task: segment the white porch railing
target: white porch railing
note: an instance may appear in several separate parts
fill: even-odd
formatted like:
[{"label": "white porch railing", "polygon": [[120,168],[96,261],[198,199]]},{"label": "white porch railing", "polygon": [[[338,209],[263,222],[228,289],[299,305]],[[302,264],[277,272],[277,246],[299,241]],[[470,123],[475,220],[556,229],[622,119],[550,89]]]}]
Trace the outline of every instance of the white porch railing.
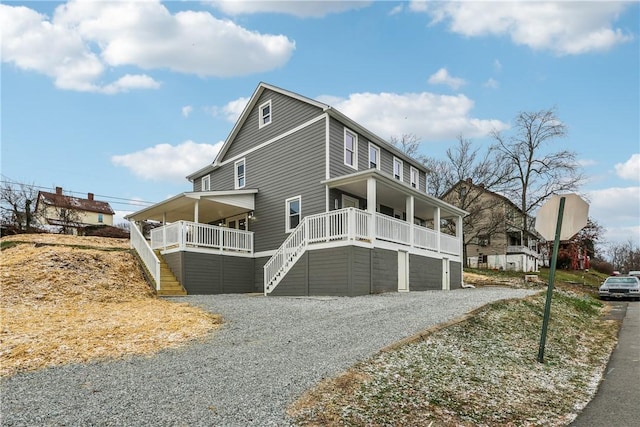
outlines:
[{"label": "white porch railing", "polygon": [[151,233],[151,249],[161,249],[176,248],[183,250],[188,247],[195,247],[217,249],[221,251],[253,252],[253,232],[209,225],[185,221],[179,221],[174,223],[153,229]]},{"label": "white porch railing", "polygon": [[441,252],[445,252],[446,253],[456,255],[460,255],[461,247],[460,243],[460,239],[446,234],[440,234],[440,240],[441,244],[440,248]]},{"label": "white porch railing", "polygon": [[[356,240],[373,242],[377,239],[403,245],[434,251],[438,251],[460,256],[461,252],[460,238],[437,232],[433,230],[381,214],[374,214],[354,208],[347,208],[304,217],[298,226],[288,237],[264,266],[264,274],[265,294],[271,293],[286,274],[310,245],[341,240]],[[438,246],[438,235],[441,240]]]},{"label": "white porch railing", "polygon": [[134,223],[130,223],[130,246],[135,249],[144,264],[154,280],[156,290],[160,290],[160,261],[143,235]]},{"label": "white porch railing", "polygon": [[541,254],[534,250],[525,246],[507,246],[506,250],[507,254],[512,253],[523,253],[530,256],[541,259]]}]

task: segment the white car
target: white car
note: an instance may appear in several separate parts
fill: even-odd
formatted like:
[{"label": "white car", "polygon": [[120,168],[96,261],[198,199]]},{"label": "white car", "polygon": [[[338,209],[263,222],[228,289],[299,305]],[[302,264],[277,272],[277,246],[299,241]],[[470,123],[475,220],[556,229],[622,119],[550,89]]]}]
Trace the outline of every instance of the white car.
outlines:
[{"label": "white car", "polygon": [[636,276],[612,276],[607,278],[599,288],[599,297],[603,300],[611,298],[618,298],[616,299],[629,298],[640,301],[640,279]]}]

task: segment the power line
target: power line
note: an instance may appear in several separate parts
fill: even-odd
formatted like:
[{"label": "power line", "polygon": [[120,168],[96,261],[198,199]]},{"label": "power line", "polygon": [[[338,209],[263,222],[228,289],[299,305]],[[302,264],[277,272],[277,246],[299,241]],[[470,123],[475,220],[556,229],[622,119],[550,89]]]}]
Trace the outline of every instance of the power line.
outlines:
[{"label": "power line", "polygon": [[[130,203],[126,203],[115,201],[111,203],[115,204],[133,206],[151,205],[157,203],[155,202],[145,201],[115,196],[102,195],[96,194],[97,197],[104,198],[111,200],[121,200]],[[12,184],[25,186],[43,190],[50,191],[51,189],[50,187],[46,187],[33,184],[28,184],[15,181],[3,175],[3,179],[0,182],[7,184]],[[84,195],[88,194],[88,192],[81,192],[68,190],[64,190],[65,193],[73,194]]]}]

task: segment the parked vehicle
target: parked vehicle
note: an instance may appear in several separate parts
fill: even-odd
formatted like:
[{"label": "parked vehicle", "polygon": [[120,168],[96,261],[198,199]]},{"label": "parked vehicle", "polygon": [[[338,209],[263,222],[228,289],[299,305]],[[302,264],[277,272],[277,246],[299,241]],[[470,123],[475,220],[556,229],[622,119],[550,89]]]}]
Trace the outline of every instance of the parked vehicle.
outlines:
[{"label": "parked vehicle", "polygon": [[612,276],[607,278],[599,288],[599,295],[600,299],[605,300],[611,298],[619,298],[617,299],[628,298],[635,299],[640,301],[640,279],[635,276]]},{"label": "parked vehicle", "polygon": [[639,277],[640,279],[640,270],[636,271],[631,271],[627,274],[630,276],[632,276]]}]

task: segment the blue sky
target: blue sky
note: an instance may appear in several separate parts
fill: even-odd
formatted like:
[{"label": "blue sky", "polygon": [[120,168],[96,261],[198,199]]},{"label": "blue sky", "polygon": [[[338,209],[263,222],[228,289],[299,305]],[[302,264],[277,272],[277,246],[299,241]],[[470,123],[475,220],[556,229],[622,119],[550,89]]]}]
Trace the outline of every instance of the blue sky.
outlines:
[{"label": "blue sky", "polygon": [[138,208],[135,201],[157,202],[192,188],[185,176],[211,162],[258,83],[262,81],[326,102],[386,139],[410,132],[421,138],[421,153],[440,159],[460,134],[480,147],[489,145],[491,129],[507,130],[518,112],[554,108],[568,128],[568,137],[555,141],[552,148],[575,150],[588,178],[580,192],[590,199],[590,216],[606,228],[607,241],[640,243],[640,150],[639,3],[583,2],[356,2],[297,1],[199,2],[3,2],[0,6],[0,30],[2,38],[1,112],[2,176],[51,189],[56,186],[80,193],[92,192],[111,203],[119,217]]}]

